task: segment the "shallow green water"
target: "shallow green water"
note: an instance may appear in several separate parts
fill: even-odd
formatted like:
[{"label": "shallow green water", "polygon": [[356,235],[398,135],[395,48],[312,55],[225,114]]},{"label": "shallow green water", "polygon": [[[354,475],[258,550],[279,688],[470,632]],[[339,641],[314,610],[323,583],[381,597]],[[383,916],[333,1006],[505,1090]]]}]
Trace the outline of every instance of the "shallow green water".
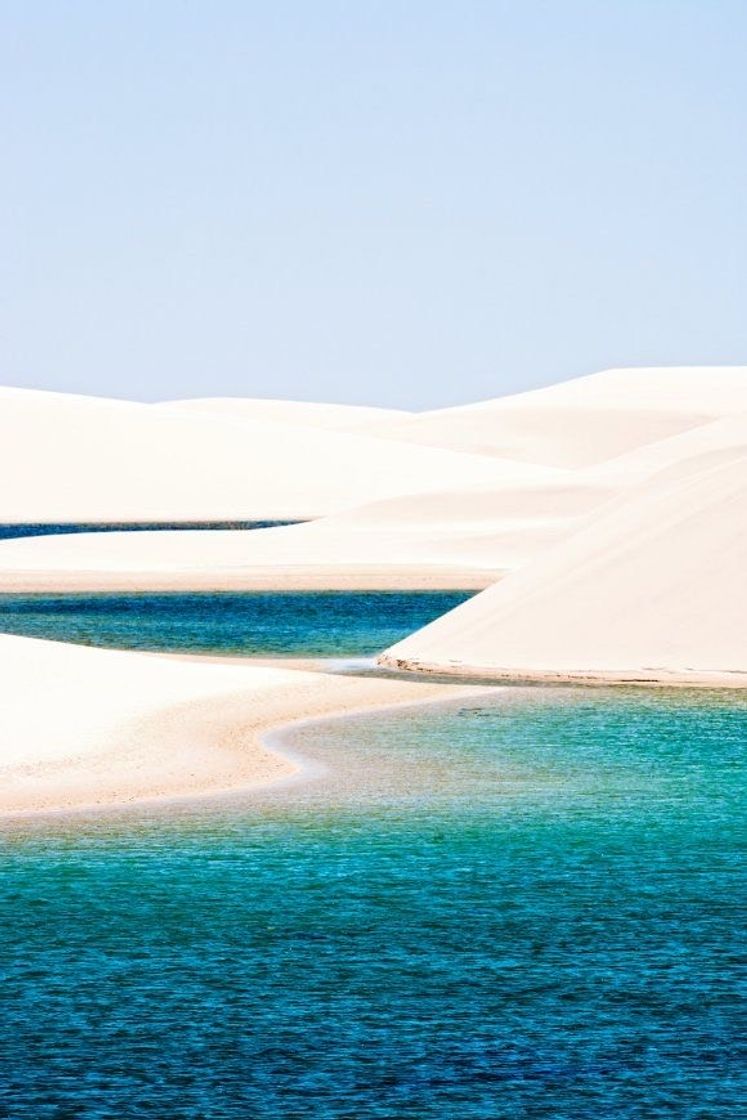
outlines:
[{"label": "shallow green water", "polygon": [[0,1114],[11,1117],[319,1118],[584,1118],[737,1118],[744,1098],[739,991],[744,982],[743,754],[747,735],[747,701],[739,694],[590,689],[501,688],[469,704],[412,709],[299,728],[291,746],[311,762],[305,777],[261,793],[174,807],[5,825],[0,883],[3,1008]]}]

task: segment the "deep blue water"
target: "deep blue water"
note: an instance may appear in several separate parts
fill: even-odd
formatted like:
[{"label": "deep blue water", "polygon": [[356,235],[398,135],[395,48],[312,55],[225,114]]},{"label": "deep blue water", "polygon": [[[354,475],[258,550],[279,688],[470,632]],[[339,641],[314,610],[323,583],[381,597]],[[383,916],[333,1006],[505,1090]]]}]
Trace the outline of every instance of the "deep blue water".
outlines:
[{"label": "deep blue water", "polygon": [[744,1114],[745,855],[743,758],[747,731],[747,698],[736,692],[500,687],[467,703],[370,715],[295,730],[291,745],[315,763],[314,777],[261,792],[174,807],[6,823],[0,861],[0,961],[3,999],[0,1116],[38,1120],[158,1117],[173,1120],[375,1119],[731,1120]]},{"label": "deep blue water", "polygon": [[373,655],[465,600],[472,592],[445,591],[423,592],[331,592],[263,592],[95,594],[0,594],[0,632],[102,646],[157,651],[309,657],[359,657]]},{"label": "deep blue water", "polygon": [[0,524],[0,540],[32,536],[61,535],[94,532],[187,530],[251,530],[300,523],[296,521],[270,520],[229,521],[194,522],[66,522],[58,523],[50,522],[4,523]]}]

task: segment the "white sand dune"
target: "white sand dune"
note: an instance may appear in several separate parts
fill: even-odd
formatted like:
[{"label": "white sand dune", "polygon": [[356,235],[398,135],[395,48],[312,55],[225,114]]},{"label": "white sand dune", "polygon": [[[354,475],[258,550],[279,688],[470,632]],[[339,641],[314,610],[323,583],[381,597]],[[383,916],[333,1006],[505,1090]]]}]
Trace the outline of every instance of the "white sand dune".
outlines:
[{"label": "white sand dune", "polygon": [[261,735],[267,729],[299,718],[437,698],[445,694],[440,686],[423,689],[412,683],[336,676],[242,663],[227,665],[153,655],[99,649],[0,635],[0,677],[3,683],[0,710],[0,814],[118,804],[144,799],[205,795],[274,781],[292,775],[298,764],[262,746]]},{"label": "white sand dune", "polygon": [[505,677],[548,677],[747,685],[747,532],[747,417],[729,422],[719,450],[716,428],[709,456],[662,473],[606,508],[585,527],[497,585],[389,649],[383,663],[420,670]]},{"label": "white sand dune", "polygon": [[630,493],[634,487],[645,484],[648,479],[675,480],[708,466],[730,459],[743,444],[747,411],[740,411],[692,428],[665,439],[639,447],[584,471],[584,478],[592,485],[624,495]]},{"label": "white sand dune", "polygon": [[373,500],[413,492],[500,484],[507,478],[528,479],[539,469],[475,456],[381,440],[365,435],[263,421],[233,420],[217,415],[190,414],[141,404],[26,390],[0,389],[0,468],[6,481],[0,493],[0,522],[290,519],[320,516]]},{"label": "white sand dune", "polygon": [[573,468],[596,464],[725,415],[747,409],[747,367],[670,367],[609,370],[537,390],[460,407],[423,413],[375,428],[378,434],[431,446]]},{"label": "white sand dune", "polygon": [[454,571],[501,574],[516,567],[556,539],[560,539],[587,515],[589,510],[615,492],[598,485],[591,486],[567,477],[548,474],[544,482],[480,490],[445,491],[434,494],[410,495],[365,505],[291,530],[274,530],[260,534],[256,542],[248,542],[252,563],[290,563],[304,558],[320,566],[360,567],[368,563],[381,567],[424,569],[438,567]]},{"label": "white sand dune", "polygon": [[[309,457],[309,438],[339,453],[341,439],[348,451],[364,447],[366,460],[380,459],[384,487],[414,486],[424,464],[420,454],[442,456],[429,476],[429,493],[401,492],[371,501],[365,496],[371,477],[351,479],[361,502],[308,524],[250,533],[229,531],[99,534],[11,541],[0,544],[0,587],[7,589],[173,589],[277,587],[482,587],[526,564],[579,528],[612,501],[626,500],[657,475],[674,480],[732,453],[743,437],[738,415],[710,421],[705,413],[735,412],[746,403],[747,369],[613,371],[494,403],[524,415],[528,399],[540,399],[545,420],[549,401],[557,399],[554,422],[556,439],[582,441],[601,400],[611,415],[623,408],[626,425],[637,415],[640,429],[627,431],[632,448],[596,464],[571,470],[413,447],[391,441],[263,424],[264,441],[251,441],[256,453],[265,457],[257,490],[271,494],[256,505],[256,514],[278,515],[278,491],[326,492],[318,504],[351,484],[346,470],[327,471],[329,458]],[[172,415],[166,406],[133,406],[82,399],[96,430],[103,406],[109,424],[134,423],[138,432],[144,410],[160,415],[149,444],[154,447],[155,434],[173,448]],[[660,416],[664,409],[687,429],[649,443],[651,408]],[[255,431],[255,421],[218,418],[218,432]],[[59,416],[60,399],[41,395],[53,418]],[[245,405],[250,414],[257,401],[218,401],[222,409]],[[487,419],[492,407],[477,406],[459,411]],[[206,432],[189,427],[188,437],[206,446]],[[102,464],[99,489],[112,474],[111,462]],[[287,450],[288,432],[300,432],[299,445]],[[62,398],[77,416],[82,398]],[[187,423],[212,424],[212,418],[191,415]],[[405,467],[394,481],[389,470],[404,459]],[[506,412],[498,411],[490,420],[500,429]],[[182,478],[172,478],[175,488],[184,490]],[[268,453],[268,430],[275,445]],[[267,466],[280,460],[280,466],[268,472]]]},{"label": "white sand dune", "polygon": [[253,422],[271,421],[299,426],[352,432],[377,427],[403,419],[414,414],[401,410],[376,407],[301,401],[254,398],[217,397],[213,398],[194,398],[163,402],[150,407],[188,414],[212,414],[235,420],[247,420]]},{"label": "white sand dune", "polygon": [[484,587],[566,534],[587,515],[587,510],[615,492],[554,480],[555,484],[515,486],[496,490],[469,490],[410,496],[366,505],[349,512],[300,525],[252,531],[216,530],[99,533],[15,539],[0,543],[0,589],[170,589],[278,587]]},{"label": "white sand dune", "polygon": [[506,485],[498,489],[476,489],[407,496],[375,502],[306,524],[251,532],[227,531],[130,532],[21,539],[0,543],[0,590],[102,589],[125,590],[353,587],[484,587],[525,564],[580,527],[610,502],[627,500],[637,488],[649,488],[655,475],[674,480],[728,456],[743,440],[743,420],[732,418],[710,423],[627,454],[589,471],[547,473],[545,484]]},{"label": "white sand dune", "polygon": [[611,502],[629,500],[639,488],[642,496],[659,479],[671,482],[731,456],[744,441],[744,418],[740,415],[707,423],[652,444],[647,444],[597,466],[573,472],[531,468],[530,482],[507,479],[501,487],[446,490],[431,494],[403,496],[371,503],[302,525],[245,533],[240,531],[123,533],[21,539],[0,543],[0,588],[21,590],[86,589],[213,589],[283,587],[483,587],[525,564],[579,528]]}]

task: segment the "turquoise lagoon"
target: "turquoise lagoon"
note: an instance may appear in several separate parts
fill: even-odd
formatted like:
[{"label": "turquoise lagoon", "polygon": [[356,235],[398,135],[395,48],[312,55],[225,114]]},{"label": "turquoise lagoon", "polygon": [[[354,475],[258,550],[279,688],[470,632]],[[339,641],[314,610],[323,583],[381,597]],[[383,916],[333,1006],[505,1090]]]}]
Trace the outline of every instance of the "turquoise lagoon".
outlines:
[{"label": "turquoise lagoon", "polygon": [[743,757],[747,735],[747,697],[737,692],[504,686],[470,699],[299,726],[274,740],[308,761],[304,775],[263,791],[193,803],[3,822],[0,862],[0,967],[2,974],[0,1116],[13,1119],[306,1120],[436,1120],[649,1120],[733,1120],[744,1106],[744,1036],[739,1001],[745,978],[744,906]]},{"label": "turquoise lagoon", "polygon": [[277,657],[369,657],[469,598],[473,591],[375,592],[318,591],[264,592],[241,592],[49,594],[0,594],[0,632],[108,647],[154,651]]}]

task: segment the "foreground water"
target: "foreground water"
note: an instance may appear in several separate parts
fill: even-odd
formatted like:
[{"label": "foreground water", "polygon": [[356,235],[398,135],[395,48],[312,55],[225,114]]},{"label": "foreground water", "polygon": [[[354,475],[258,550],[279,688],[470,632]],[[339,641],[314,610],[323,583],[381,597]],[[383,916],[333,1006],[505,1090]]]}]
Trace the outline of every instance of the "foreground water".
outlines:
[{"label": "foreground water", "polygon": [[159,1117],[176,1120],[408,1118],[412,1120],[734,1118],[744,1103],[738,993],[744,981],[744,877],[740,766],[747,732],[747,700],[740,694],[499,687],[469,705],[432,706],[303,727],[293,733],[292,747],[312,762],[304,779],[242,797],[155,810],[5,824],[0,883],[3,1001],[0,1116],[38,1120]]},{"label": "foreground water", "polygon": [[467,599],[473,592],[447,591],[353,591],[271,592],[92,594],[0,594],[0,632],[116,648],[195,653],[309,657],[360,657],[373,655]]}]

